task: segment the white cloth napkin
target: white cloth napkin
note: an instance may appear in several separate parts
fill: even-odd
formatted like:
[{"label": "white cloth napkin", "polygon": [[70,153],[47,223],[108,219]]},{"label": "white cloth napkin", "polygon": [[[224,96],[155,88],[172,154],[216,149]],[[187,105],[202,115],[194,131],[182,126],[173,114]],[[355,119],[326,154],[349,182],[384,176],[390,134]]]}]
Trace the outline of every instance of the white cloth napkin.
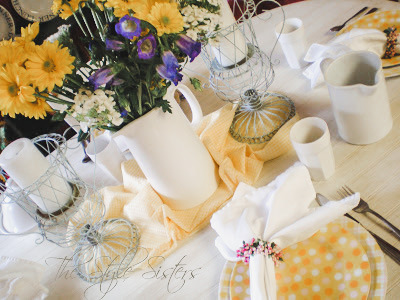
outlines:
[{"label": "white cloth napkin", "polygon": [[[359,193],[338,201],[333,201],[321,207],[310,208],[309,206],[316,196],[307,168],[300,163],[296,163],[268,185],[260,188],[254,188],[244,183],[240,183],[232,199],[227,205],[212,216],[211,226],[218,234],[215,244],[225,258],[232,261],[241,260],[236,257],[236,250],[243,246],[243,241],[250,243],[253,238],[276,243],[278,247],[282,249],[308,238],[322,227],[355,207],[359,201]],[[252,300],[263,299],[276,299],[276,287],[274,263],[272,259],[260,254],[256,254],[250,258],[249,268],[250,274],[250,288]]]},{"label": "white cloth napkin", "polygon": [[48,294],[48,289],[43,286],[40,282],[44,273],[45,267],[37,263],[25,260],[8,257],[0,256],[0,299],[15,300],[41,300],[46,298]]},{"label": "white cloth napkin", "polygon": [[302,74],[311,80],[311,87],[313,88],[324,81],[320,67],[320,63],[326,58],[330,58],[334,59],[348,52],[362,50],[370,51],[375,53],[382,57],[385,52],[386,42],[386,35],[384,32],[374,29],[360,29],[356,28],[346,33],[340,35],[332,39],[331,41],[324,45],[318,44],[312,44],[306,54],[304,58],[305,61],[312,63]]}]

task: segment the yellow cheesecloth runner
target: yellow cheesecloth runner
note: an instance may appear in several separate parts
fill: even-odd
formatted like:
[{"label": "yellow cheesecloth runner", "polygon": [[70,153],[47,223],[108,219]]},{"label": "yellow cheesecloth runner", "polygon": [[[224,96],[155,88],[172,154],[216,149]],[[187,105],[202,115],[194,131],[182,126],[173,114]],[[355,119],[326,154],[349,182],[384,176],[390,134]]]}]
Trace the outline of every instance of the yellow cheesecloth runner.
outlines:
[{"label": "yellow cheesecloth runner", "polygon": [[236,142],[229,133],[229,128],[233,119],[235,107],[229,104],[219,110],[207,115],[195,130],[219,167],[220,183],[216,191],[206,202],[192,209],[181,211],[173,210],[163,203],[159,195],[154,191],[134,160],[130,160],[123,163],[122,168],[124,185],[102,188],[106,210],[105,219],[114,218],[124,218],[137,225],[140,231],[140,246],[132,264],[136,268],[147,268],[146,257],[153,257],[161,255],[166,255],[177,246],[177,242],[189,236],[208,225],[212,214],[224,205],[232,196],[239,182],[244,182],[250,185],[254,184],[258,178],[264,162],[275,158],[287,152],[291,147],[289,136],[290,127],[298,120],[297,114],[284,125],[268,143],[253,145]]}]

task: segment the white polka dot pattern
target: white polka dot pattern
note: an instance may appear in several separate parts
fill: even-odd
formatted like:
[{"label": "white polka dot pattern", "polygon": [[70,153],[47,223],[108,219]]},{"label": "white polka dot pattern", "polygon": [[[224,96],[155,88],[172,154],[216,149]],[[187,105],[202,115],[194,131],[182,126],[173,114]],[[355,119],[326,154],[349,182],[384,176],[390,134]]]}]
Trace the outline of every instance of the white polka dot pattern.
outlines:
[{"label": "white polka dot pattern", "polygon": [[[347,293],[347,298],[356,299],[384,299],[386,290],[387,278],[386,267],[383,254],[373,238],[359,225],[343,217],[337,220],[336,224],[346,229],[354,235],[350,240],[351,247],[347,243],[347,247],[353,251],[357,249],[357,244],[362,246],[365,252],[358,255],[361,259],[361,264],[357,267],[353,260],[350,262],[342,262],[344,268],[350,268],[352,271],[349,284],[357,287],[357,296],[354,298],[351,296],[356,294]],[[278,299],[311,299],[314,295],[314,299],[340,299],[340,297],[333,298],[327,297],[326,292],[331,293],[325,287],[332,285],[335,280],[332,276],[325,274],[323,269],[313,268],[308,270],[301,266],[297,265],[297,273],[292,276],[287,293],[283,295],[278,292]],[[228,261],[221,276],[219,292],[219,299],[224,300],[230,300],[243,299],[247,298],[250,294],[249,288],[243,289],[246,295],[241,298],[237,298],[234,292],[230,295],[229,289],[234,289],[237,282],[226,280],[236,275],[238,270],[245,272],[239,267],[248,268],[244,264],[236,267],[235,271],[233,271],[235,263]],[[303,276],[309,272],[309,277],[313,279],[318,270],[320,273],[317,277],[321,278],[319,284],[311,282],[311,286],[305,286]],[[342,292],[347,289],[345,282],[340,282],[337,286],[337,290]],[[298,265],[304,258],[304,256],[292,255],[292,261],[297,261]],[[362,275],[362,270],[369,264],[370,272],[369,276]],[[335,275],[340,273],[339,277],[343,278],[346,276],[340,272],[335,272],[332,266],[332,273]],[[297,245],[289,248],[293,249],[297,249],[297,253],[300,249]],[[290,289],[295,286],[296,293]],[[314,258],[309,261],[316,263]],[[340,237],[335,242],[339,244]],[[316,242],[322,239],[317,237]],[[247,282],[244,274],[243,280]],[[319,292],[315,291],[319,286]],[[287,277],[287,274],[281,280]]]}]

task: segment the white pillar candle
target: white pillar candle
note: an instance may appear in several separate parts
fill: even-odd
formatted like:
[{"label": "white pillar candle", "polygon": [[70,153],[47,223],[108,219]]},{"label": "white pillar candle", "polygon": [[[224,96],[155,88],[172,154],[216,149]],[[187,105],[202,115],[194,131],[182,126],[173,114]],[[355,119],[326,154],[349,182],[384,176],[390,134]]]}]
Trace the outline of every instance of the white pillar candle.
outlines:
[{"label": "white pillar candle", "polygon": [[[15,182],[23,189],[27,188],[34,184],[44,175],[51,165],[48,161],[29,139],[25,138],[21,138],[13,142],[4,149],[0,156],[0,165]],[[72,190],[68,181],[63,178],[58,170],[48,178],[48,180],[37,185],[37,188],[29,196],[44,213],[51,213],[56,211],[63,207],[69,200],[72,194]]]},{"label": "white pillar candle", "polygon": [[212,47],[216,60],[224,67],[228,67],[238,63],[244,59],[247,55],[247,47],[245,39],[242,33],[237,26],[233,27],[230,27],[231,25],[236,23],[236,21],[227,0],[222,0],[220,4],[221,21],[220,22],[222,28],[219,33],[218,39],[219,39],[218,45]]}]

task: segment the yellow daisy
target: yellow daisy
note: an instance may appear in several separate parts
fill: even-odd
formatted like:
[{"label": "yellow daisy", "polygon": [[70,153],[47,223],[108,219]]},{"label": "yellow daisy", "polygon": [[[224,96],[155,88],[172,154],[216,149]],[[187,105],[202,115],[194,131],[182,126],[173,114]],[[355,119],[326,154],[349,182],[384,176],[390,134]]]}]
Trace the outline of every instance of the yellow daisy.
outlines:
[{"label": "yellow daisy", "polygon": [[24,112],[25,117],[39,119],[43,119],[47,116],[47,112],[52,112],[53,110],[47,102],[43,99],[38,97],[35,102],[30,102],[25,103]]},{"label": "yellow daisy", "polygon": [[184,23],[183,18],[178,9],[177,3],[155,3],[151,9],[150,14],[148,17],[148,22],[152,24],[156,29],[159,36],[163,35],[165,33],[169,34],[172,33],[177,33],[183,30]]},{"label": "yellow daisy", "polygon": [[7,114],[14,118],[16,114],[24,114],[24,104],[27,102],[31,102],[35,101],[34,88],[30,85],[30,81],[27,73],[25,69],[21,67],[16,64],[10,64],[2,68],[0,74],[0,109],[3,116]]},{"label": "yellow daisy", "polygon": [[41,91],[47,88],[49,92],[52,91],[55,85],[62,86],[64,77],[67,74],[71,74],[74,67],[72,64],[75,58],[69,54],[68,49],[59,47],[58,40],[51,44],[49,41],[45,41],[41,46],[35,46],[35,52],[28,56],[28,60],[25,64],[29,75],[32,79],[34,85]]},{"label": "yellow daisy", "polygon": [[35,23],[30,24],[26,27],[25,28],[21,28],[21,37],[28,41],[32,41],[36,37],[39,32],[39,22],[35,22]]},{"label": "yellow daisy", "polygon": [[141,20],[148,21],[148,18],[150,14],[152,8],[155,4],[156,3],[168,3],[171,1],[167,0],[140,0],[135,6],[135,12],[134,16],[139,19]]},{"label": "yellow daisy", "polygon": [[129,14],[129,10],[134,10],[134,9],[138,3],[142,1],[143,0],[107,0],[107,2],[105,2],[105,6],[110,8],[114,8],[114,15],[119,18],[120,18],[128,14]]},{"label": "yellow daisy", "polygon": [[23,48],[15,45],[14,44],[10,44],[8,45],[0,45],[0,67],[5,67],[7,63],[8,64],[12,64],[15,63],[21,67],[26,60],[27,58],[27,55]]},{"label": "yellow daisy", "polygon": [[4,40],[0,41],[0,46],[9,45],[13,44],[13,40],[11,39],[7,40]]},{"label": "yellow daisy", "polygon": [[79,4],[81,0],[69,0],[69,5],[67,4],[62,4],[63,0],[54,0],[51,8],[54,14],[58,14],[62,19],[66,19],[73,15],[73,13],[77,11],[79,7]]},{"label": "yellow daisy", "polygon": [[36,22],[32,24],[29,24],[26,28],[21,28],[21,36],[15,38],[15,43],[17,46],[24,47],[28,44],[32,42],[36,37],[39,32],[39,24],[40,23]]}]

